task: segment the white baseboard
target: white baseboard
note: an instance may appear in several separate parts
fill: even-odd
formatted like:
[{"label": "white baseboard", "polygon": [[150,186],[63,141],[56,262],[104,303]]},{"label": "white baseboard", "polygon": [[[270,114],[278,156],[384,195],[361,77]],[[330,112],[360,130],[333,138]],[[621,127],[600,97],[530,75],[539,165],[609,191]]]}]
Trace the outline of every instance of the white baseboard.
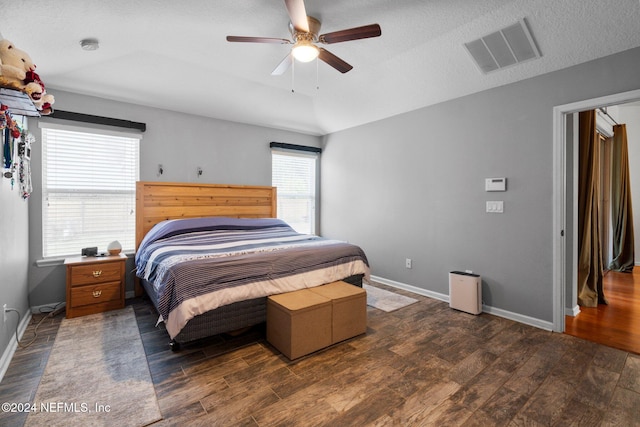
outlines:
[{"label": "white baseboard", "polygon": [[[491,314],[521,323],[549,331],[553,331],[553,323],[551,322],[512,312],[483,304],[483,311],[487,313]],[[449,303],[449,295],[435,292],[399,282],[372,275],[371,280],[390,286],[442,301]]]},{"label": "white baseboard", "polygon": [[491,306],[483,305],[483,311],[487,313],[491,314],[511,320],[541,329],[549,331],[553,331],[553,323],[548,321],[543,320],[497,308]]},{"label": "white baseboard", "polygon": [[371,280],[390,286],[401,289],[409,291],[415,293],[419,295],[425,296],[445,302],[449,302],[449,297],[448,295],[435,292],[427,290],[410,285],[377,276],[371,275]]},{"label": "white baseboard", "polygon": [[[0,382],[1,382],[9,366],[15,352],[17,348],[16,333],[14,332],[11,337],[10,341],[0,359]],[[18,340],[22,339],[22,337],[32,317],[31,313],[32,312],[28,311],[26,316],[23,317],[18,327]]]},{"label": "white baseboard", "polygon": [[576,317],[581,311],[579,305],[577,305],[572,308],[565,308],[565,315],[567,316]]}]

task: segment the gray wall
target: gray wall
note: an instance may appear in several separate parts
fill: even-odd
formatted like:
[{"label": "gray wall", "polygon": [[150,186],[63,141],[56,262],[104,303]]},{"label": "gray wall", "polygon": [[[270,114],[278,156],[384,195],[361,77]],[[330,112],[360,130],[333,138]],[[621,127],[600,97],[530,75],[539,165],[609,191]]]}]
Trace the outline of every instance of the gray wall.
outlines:
[{"label": "gray wall", "polygon": [[[56,97],[55,109],[143,122],[148,126],[140,145],[140,179],[146,181],[187,182],[201,182],[226,184],[271,185],[271,153],[268,142],[277,141],[314,146],[320,146],[320,139],[315,136],[183,114],[59,91],[51,88]],[[29,225],[29,301],[32,307],[65,300],[65,268],[61,264],[44,267],[37,267],[34,263],[42,258],[41,212],[42,208],[41,181],[41,153],[36,143],[33,152],[33,169],[34,191],[30,202]],[[127,262],[127,292],[133,291],[133,263],[131,259]],[[42,141],[39,127],[31,125],[32,130],[37,140]],[[163,176],[157,176],[157,164],[162,164],[164,168]],[[203,175],[198,179],[196,172],[197,167],[203,168]]]},{"label": "gray wall", "polygon": [[[369,258],[373,275],[441,294],[448,294],[448,271],[469,269],[483,276],[483,299],[489,306],[552,323],[552,226],[553,156],[552,111],[554,106],[640,88],[640,49],[634,49],[609,57],[340,132],[325,137],[322,161],[322,229],[325,236],[346,239],[362,246]],[[505,176],[508,180],[508,191],[501,193],[484,192],[484,178]],[[485,214],[487,200],[504,200],[504,214]],[[413,258],[413,269],[405,269],[405,258]]]},{"label": "gray wall", "polygon": [[18,315],[9,312],[7,322],[3,322],[2,308],[4,304],[19,311],[22,319],[27,314],[29,306],[27,298],[28,280],[28,240],[29,236],[28,223],[28,203],[20,197],[17,186],[12,191],[10,180],[0,176],[0,357],[9,345],[18,323]]}]

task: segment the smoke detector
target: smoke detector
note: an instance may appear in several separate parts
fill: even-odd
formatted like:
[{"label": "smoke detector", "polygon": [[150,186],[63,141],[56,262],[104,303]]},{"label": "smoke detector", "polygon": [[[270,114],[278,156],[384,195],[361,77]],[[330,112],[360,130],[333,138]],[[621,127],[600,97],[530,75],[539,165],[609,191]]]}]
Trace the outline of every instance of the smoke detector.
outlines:
[{"label": "smoke detector", "polygon": [[97,39],[93,38],[88,38],[80,41],[81,48],[84,50],[89,51],[94,51],[98,49],[99,47],[99,42]]}]

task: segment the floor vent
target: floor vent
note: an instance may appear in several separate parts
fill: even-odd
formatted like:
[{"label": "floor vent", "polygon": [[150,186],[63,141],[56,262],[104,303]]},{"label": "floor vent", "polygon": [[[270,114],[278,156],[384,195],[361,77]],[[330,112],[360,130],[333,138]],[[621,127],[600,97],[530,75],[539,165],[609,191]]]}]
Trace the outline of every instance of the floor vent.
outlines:
[{"label": "floor vent", "polygon": [[475,61],[477,66],[483,73],[487,73],[540,57],[541,55],[537,48],[532,36],[527,27],[525,20],[521,19],[517,23],[473,41],[464,44],[467,50]]}]

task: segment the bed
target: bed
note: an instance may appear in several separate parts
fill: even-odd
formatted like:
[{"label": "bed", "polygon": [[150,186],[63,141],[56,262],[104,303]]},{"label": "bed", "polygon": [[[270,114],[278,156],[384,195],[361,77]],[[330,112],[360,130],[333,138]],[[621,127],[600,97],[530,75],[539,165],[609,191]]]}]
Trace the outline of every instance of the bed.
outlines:
[{"label": "bed", "polygon": [[296,233],[285,223],[276,218],[276,191],[275,187],[182,183],[138,182],[136,189],[136,296],[146,292],[167,327],[173,351],[179,349],[182,344],[222,333],[232,332],[264,322],[266,318],[266,299],[268,295],[321,285],[336,280],[343,280],[361,287],[363,278],[368,278],[369,269],[366,257],[359,247],[347,243]]}]

